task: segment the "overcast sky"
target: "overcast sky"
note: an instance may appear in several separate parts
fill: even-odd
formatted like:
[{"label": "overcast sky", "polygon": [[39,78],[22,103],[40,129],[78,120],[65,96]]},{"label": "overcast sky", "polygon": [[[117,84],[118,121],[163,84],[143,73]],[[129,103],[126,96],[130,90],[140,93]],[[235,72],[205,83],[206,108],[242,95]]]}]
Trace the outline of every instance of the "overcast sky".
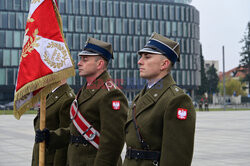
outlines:
[{"label": "overcast sky", "polygon": [[219,71],[223,71],[222,54],[222,46],[225,45],[225,70],[227,71],[233,68],[238,66],[240,58],[241,46],[242,48],[243,44],[238,42],[243,38],[244,33],[246,30],[247,24],[250,20],[250,0],[192,0],[191,5],[195,6],[200,13],[200,41],[202,45],[203,51],[203,55],[205,60],[219,60]]}]

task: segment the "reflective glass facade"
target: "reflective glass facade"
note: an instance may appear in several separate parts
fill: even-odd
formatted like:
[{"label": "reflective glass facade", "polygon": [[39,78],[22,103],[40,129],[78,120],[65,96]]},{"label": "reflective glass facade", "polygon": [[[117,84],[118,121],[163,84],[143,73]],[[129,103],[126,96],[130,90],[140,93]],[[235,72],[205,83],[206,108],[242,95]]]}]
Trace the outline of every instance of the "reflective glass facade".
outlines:
[{"label": "reflective glass facade", "polygon": [[[172,74],[178,85],[185,89],[190,93],[200,84],[200,75],[199,56],[200,52],[199,33],[199,12],[193,7],[186,4],[189,0],[181,2],[180,0],[159,0],[155,1],[129,0],[125,1],[121,0],[59,0],[58,3],[60,12],[62,17],[64,34],[72,56],[76,65],[78,61],[77,55],[84,45],[87,37],[92,37],[112,43],[114,50],[114,59],[109,64],[109,71],[115,82],[122,88],[129,100],[133,98],[143,86],[145,81],[139,77],[139,73],[137,64],[138,58],[136,52],[145,45],[153,31],[168,37],[179,42],[181,47],[181,62],[175,65]],[[29,0],[0,0],[0,76],[0,102],[4,97],[13,100],[14,89],[17,73],[21,48],[29,5]],[[68,79],[68,83],[77,91],[84,83],[84,80],[78,76],[78,70],[75,77]],[[8,98],[6,93],[2,93],[3,88],[11,95]]]}]

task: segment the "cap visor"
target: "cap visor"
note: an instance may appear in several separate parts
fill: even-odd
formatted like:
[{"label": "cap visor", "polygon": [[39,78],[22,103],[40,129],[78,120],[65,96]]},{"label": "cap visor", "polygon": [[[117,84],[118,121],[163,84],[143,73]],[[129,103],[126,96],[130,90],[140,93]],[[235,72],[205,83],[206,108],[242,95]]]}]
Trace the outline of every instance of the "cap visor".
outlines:
[{"label": "cap visor", "polygon": [[162,54],[162,53],[155,50],[151,48],[144,48],[140,50],[136,53],[140,54],[144,53],[157,54]]},{"label": "cap visor", "polygon": [[78,54],[78,56],[89,55],[99,55],[99,54],[85,50],[84,50]]}]

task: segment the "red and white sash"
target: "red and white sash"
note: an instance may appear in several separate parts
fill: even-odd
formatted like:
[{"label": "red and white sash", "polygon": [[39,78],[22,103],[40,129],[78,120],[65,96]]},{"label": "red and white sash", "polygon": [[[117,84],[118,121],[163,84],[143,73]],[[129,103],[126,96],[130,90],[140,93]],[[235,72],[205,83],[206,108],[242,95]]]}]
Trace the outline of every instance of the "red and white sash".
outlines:
[{"label": "red and white sash", "polygon": [[97,149],[99,149],[99,141],[100,133],[95,129],[93,127],[82,115],[78,109],[78,106],[77,99],[75,99],[72,104],[71,107],[70,114],[71,120],[72,120],[74,125],[82,136]]}]

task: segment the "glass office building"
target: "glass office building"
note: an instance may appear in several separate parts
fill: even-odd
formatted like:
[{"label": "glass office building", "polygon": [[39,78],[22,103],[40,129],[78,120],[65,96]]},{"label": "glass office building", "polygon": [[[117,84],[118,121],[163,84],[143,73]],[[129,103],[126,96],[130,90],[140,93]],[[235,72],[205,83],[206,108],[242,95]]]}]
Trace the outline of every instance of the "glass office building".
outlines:
[{"label": "glass office building", "polygon": [[[179,42],[181,47],[181,62],[175,64],[172,74],[178,85],[187,91],[190,95],[194,95],[194,89],[200,85],[200,62],[199,58],[200,54],[199,29],[199,13],[193,6],[189,5],[190,0],[93,0],[58,0],[59,10],[62,17],[64,34],[72,56],[76,65],[78,61],[78,53],[83,47],[88,36],[112,43],[114,51],[114,59],[109,64],[109,71],[115,82],[122,88],[129,100],[133,98],[144,85],[145,80],[140,79],[137,62],[139,57],[136,52],[145,45],[153,31],[168,37]],[[12,101],[13,99],[16,79],[18,70],[19,58],[20,57],[25,25],[29,7],[29,0],[1,0],[0,3],[0,95],[0,101]],[[78,76],[77,66],[76,67],[76,77],[68,79],[68,83],[75,89],[75,93],[84,83],[84,80]]]}]

